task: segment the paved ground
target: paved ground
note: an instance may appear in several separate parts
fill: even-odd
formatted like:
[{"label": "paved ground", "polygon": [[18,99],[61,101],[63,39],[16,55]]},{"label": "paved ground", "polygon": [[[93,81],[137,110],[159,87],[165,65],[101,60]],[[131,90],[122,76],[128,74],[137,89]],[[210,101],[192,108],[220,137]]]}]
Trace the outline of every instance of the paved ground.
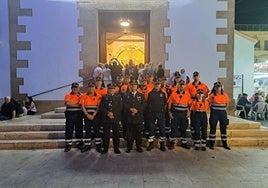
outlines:
[{"label": "paved ground", "polygon": [[[126,188],[131,187],[140,188],[173,188],[219,188],[223,187],[234,188],[268,188],[268,148],[233,147],[231,152],[218,147],[214,151],[208,150],[206,152],[190,150],[188,151],[177,146],[173,151],[162,152],[158,149],[148,152],[139,153],[132,151],[129,155],[121,149],[122,153],[119,155],[114,154],[111,147],[107,155],[98,154],[94,149],[87,153],[81,153],[77,150],[73,149],[68,153],[64,153],[62,149],[46,150],[0,150],[0,188],[19,188],[23,187],[28,188],[41,188],[45,187],[54,188],[68,187],[73,188],[93,187],[108,188]],[[268,121],[258,120],[264,126],[268,127]]]},{"label": "paved ground", "polygon": [[150,152],[137,153],[136,150],[129,154],[123,152],[120,154],[114,154],[111,148],[107,155],[103,155],[99,154],[93,150],[87,153],[81,153],[77,150],[73,149],[68,153],[64,153],[62,149],[46,150],[39,150],[33,151],[29,150],[13,151],[4,150],[0,151],[0,164],[1,168],[0,177],[0,187],[5,188],[14,187],[18,188],[23,187],[27,188],[36,187],[40,188],[45,187],[59,188],[64,187],[75,187],[126,188],[131,187],[166,188],[164,187],[185,188],[218,188],[222,187],[235,188],[267,188],[268,184],[268,152],[267,148],[232,148],[231,152],[218,147],[213,151],[209,150],[205,152],[201,151],[187,150],[178,147],[174,150],[165,152],[155,149]]}]

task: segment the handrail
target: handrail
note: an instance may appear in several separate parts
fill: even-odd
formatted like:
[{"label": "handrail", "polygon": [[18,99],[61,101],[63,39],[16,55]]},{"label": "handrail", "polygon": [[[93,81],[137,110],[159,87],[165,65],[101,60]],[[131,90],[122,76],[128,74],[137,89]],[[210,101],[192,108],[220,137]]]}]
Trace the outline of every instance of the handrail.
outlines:
[{"label": "handrail", "polygon": [[[31,95],[31,97],[35,97],[41,95],[55,91],[66,87],[71,86],[71,84],[66,84],[68,85],[65,85],[52,89],[46,91],[33,95]],[[80,81],[75,82],[77,83],[81,83],[87,81],[93,80],[93,77],[91,77],[91,78]]]}]

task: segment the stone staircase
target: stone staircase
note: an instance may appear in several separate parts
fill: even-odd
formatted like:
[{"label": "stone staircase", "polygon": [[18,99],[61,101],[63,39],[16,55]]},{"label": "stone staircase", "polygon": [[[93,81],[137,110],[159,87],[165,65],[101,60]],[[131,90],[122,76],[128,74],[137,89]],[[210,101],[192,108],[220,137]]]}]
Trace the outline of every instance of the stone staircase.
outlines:
[{"label": "stone staircase", "polygon": [[[61,108],[57,108],[52,112],[48,112],[41,115],[19,117],[11,121],[4,121],[0,122],[0,149],[38,149],[61,148],[65,146],[64,138],[65,138],[64,132],[65,126],[64,107],[59,107]],[[230,122],[227,133],[228,133],[228,144],[231,146],[268,146],[268,128],[263,127],[260,122],[257,122],[246,120],[231,116],[229,116]],[[220,133],[217,129],[217,139],[216,144],[221,146],[220,137]],[[126,143],[122,138],[121,141],[121,147],[125,147]],[[143,145],[146,146],[146,140],[144,140]]]}]

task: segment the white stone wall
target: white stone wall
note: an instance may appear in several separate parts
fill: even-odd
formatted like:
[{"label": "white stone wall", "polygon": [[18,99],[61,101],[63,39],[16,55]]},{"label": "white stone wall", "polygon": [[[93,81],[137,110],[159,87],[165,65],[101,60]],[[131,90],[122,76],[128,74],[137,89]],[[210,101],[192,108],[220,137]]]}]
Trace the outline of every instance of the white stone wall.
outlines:
[{"label": "white stone wall", "polygon": [[[69,84],[75,81],[81,81],[79,74],[79,69],[81,68],[82,64],[79,59],[79,52],[81,47],[78,41],[78,36],[82,33],[81,29],[77,26],[78,14],[77,5],[75,1],[59,1],[37,0],[21,0],[21,8],[32,8],[32,17],[23,17],[19,18],[19,24],[26,25],[26,33],[22,33],[18,35],[18,40],[22,40],[31,41],[31,49],[30,51],[18,53],[18,58],[23,59],[29,59],[29,67],[26,69],[18,69],[18,76],[24,78],[24,85],[20,86],[20,93],[28,93],[29,95],[33,95]],[[63,95],[67,89],[66,88],[38,97],[44,100],[59,100],[63,99]]]},{"label": "white stone wall", "polygon": [[4,98],[6,96],[10,96],[11,91],[10,86],[10,67],[9,60],[10,62],[9,53],[9,48],[8,21],[8,11],[7,7],[8,7],[7,1],[9,0],[1,0],[0,3],[0,98]]},{"label": "white stone wall", "polygon": [[227,35],[216,35],[216,28],[227,28],[227,19],[216,19],[216,11],[220,10],[227,11],[227,2],[221,2],[214,0],[170,0],[168,17],[170,21],[170,27],[166,29],[165,35],[171,35],[171,43],[167,45],[168,59],[165,64],[166,68],[170,70],[171,73],[182,68],[185,68],[188,75],[192,80],[192,73],[196,71],[200,72],[201,80],[207,83],[210,89],[219,77],[226,77],[226,68],[219,68],[219,60],[225,60],[225,52],[217,52],[217,44],[227,44]]}]

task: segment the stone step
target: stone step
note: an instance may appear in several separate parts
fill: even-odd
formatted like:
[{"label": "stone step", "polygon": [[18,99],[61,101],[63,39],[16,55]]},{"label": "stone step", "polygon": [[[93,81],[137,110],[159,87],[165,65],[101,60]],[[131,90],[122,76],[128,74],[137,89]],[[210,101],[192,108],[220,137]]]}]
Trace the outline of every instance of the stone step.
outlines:
[{"label": "stone step", "polygon": [[65,145],[64,139],[58,140],[48,139],[44,139],[42,140],[1,140],[0,143],[0,149],[17,149],[15,150],[22,149],[50,149],[63,148]]},{"label": "stone step", "polygon": [[27,140],[44,139],[65,139],[65,132],[63,131],[29,131],[25,132],[23,131],[19,132],[20,131],[16,132],[0,132],[0,140]]},{"label": "stone step", "polygon": [[56,125],[49,125],[41,124],[39,125],[0,125],[0,132],[2,132],[23,131],[27,132],[28,131],[61,131],[65,130],[65,126],[64,124]]},{"label": "stone step", "polygon": [[231,137],[233,138],[228,138],[228,144],[231,146],[268,146],[268,137]]},{"label": "stone step", "polygon": [[[267,137],[268,139],[268,131],[267,127],[266,129],[261,128],[259,129],[228,129],[227,132],[227,136],[228,138],[235,137]],[[220,132],[221,131],[217,130],[216,136],[220,136]],[[209,131],[208,134],[209,136]]]},{"label": "stone step", "polygon": [[48,112],[41,114],[41,118],[44,119],[65,119],[65,114],[60,112],[55,113],[54,111],[50,111],[52,112]]},{"label": "stone step", "polygon": [[[63,148],[65,147],[65,143],[64,139],[43,139],[41,140],[0,140],[0,149],[48,149],[59,148]],[[234,137],[228,139],[228,145],[232,147],[233,146],[257,146],[261,147],[264,146],[268,146],[268,138],[266,137],[260,137],[256,138],[250,137],[246,137],[240,138]],[[122,139],[121,138],[120,144],[120,148],[125,148],[126,146],[126,141]],[[222,146],[221,141],[218,137],[215,144],[215,146]],[[145,139],[144,141],[143,139],[142,147],[146,147],[148,144]],[[112,142],[112,138],[110,142],[110,147],[113,147]],[[159,146],[158,142],[157,144],[156,142],[155,147],[159,147]],[[191,146],[192,142],[187,143]],[[75,147],[75,143],[73,143],[73,147]],[[91,147],[94,147],[94,143],[93,146]]]},{"label": "stone step", "polygon": [[64,113],[66,109],[66,107],[58,107],[54,109],[54,112],[57,113]]}]

